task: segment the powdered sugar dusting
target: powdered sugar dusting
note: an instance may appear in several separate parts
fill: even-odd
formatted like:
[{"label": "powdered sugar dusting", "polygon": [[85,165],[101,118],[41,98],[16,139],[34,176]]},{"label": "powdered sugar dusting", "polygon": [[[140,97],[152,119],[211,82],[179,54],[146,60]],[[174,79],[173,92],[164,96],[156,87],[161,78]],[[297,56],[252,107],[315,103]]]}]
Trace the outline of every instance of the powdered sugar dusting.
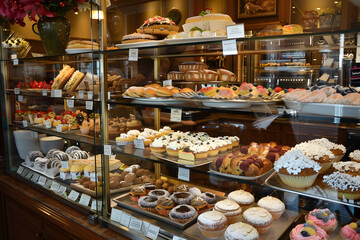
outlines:
[{"label": "powdered sugar dusting", "polygon": [[318,173],[321,168],[321,166],[316,162],[310,159],[309,157],[305,156],[301,150],[292,150],[287,152],[282,156],[274,163],[274,167],[275,171],[279,172],[281,168],[285,168],[289,174],[297,175],[303,170],[301,169],[309,168],[313,169],[313,170]]},{"label": "powdered sugar dusting", "polygon": [[250,193],[246,191],[242,190],[239,190],[231,192],[228,196],[229,199],[241,204],[249,204],[253,202],[254,202],[254,196]]},{"label": "powdered sugar dusting", "polygon": [[254,207],[247,209],[243,214],[243,216],[247,222],[248,222],[252,224],[259,224],[257,225],[267,224],[267,223],[272,221],[272,215],[265,209],[261,207]]},{"label": "powdered sugar dusting", "polygon": [[339,162],[333,163],[333,167],[337,170],[341,172],[356,171],[356,172],[360,170],[360,163],[356,162],[350,161],[348,162]]},{"label": "powdered sugar dusting", "polygon": [[246,240],[251,239],[258,239],[259,237],[259,235],[256,229],[252,226],[248,224],[242,222],[238,222],[228,226],[225,233],[225,238],[229,240],[234,240],[241,239]]},{"label": "powdered sugar dusting", "polygon": [[360,160],[360,150],[356,150],[352,152],[349,154],[349,157],[356,160]]},{"label": "powdered sugar dusting", "polygon": [[257,203],[259,207],[262,207],[268,210],[273,211],[281,211],[285,209],[285,206],[283,202],[277,198],[271,196],[267,196],[262,198]]},{"label": "powdered sugar dusting", "polygon": [[235,202],[231,200],[227,199],[220,201],[215,204],[215,208],[216,208],[228,211],[232,211],[236,210],[240,208],[238,204]]},{"label": "powdered sugar dusting", "polygon": [[335,157],[335,156],[330,150],[325,147],[318,145],[306,142],[302,142],[304,143],[297,144],[293,149],[300,150],[307,156],[312,159],[317,160],[325,156],[329,156],[330,159],[334,159]]},{"label": "powdered sugar dusting", "polygon": [[336,189],[345,190],[349,189],[352,191],[356,191],[360,189],[360,176],[354,176],[347,174],[339,172],[334,172],[333,174],[327,175],[323,177],[323,182],[327,183],[330,186]]},{"label": "powdered sugar dusting", "polygon": [[198,223],[199,222],[208,227],[212,228],[216,228],[219,224],[220,223],[225,223],[227,220],[227,218],[221,213],[217,211],[207,211],[209,212],[205,212],[199,215],[198,219]]}]

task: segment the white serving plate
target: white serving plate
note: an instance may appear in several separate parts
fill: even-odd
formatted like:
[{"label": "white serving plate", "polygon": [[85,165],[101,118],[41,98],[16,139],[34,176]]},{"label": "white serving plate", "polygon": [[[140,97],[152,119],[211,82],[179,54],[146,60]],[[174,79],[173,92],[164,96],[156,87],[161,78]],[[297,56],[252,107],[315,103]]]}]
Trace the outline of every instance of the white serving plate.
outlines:
[{"label": "white serving plate", "polygon": [[[92,49],[90,48],[75,48],[73,49],[65,49],[65,51],[69,54],[87,53],[91,53],[92,51]],[[94,52],[98,50],[96,49],[94,49]]]},{"label": "white serving plate", "polygon": [[118,47],[120,49],[140,48],[141,47],[151,47],[164,45],[166,44],[162,41],[164,40],[155,40],[153,41],[148,41],[132,43],[119,44],[115,44],[115,47]]},{"label": "white serving plate", "polygon": [[219,41],[227,39],[226,36],[216,36],[214,37],[200,37],[186,38],[168,39],[164,39],[163,42],[170,45],[175,44],[180,44],[193,43],[204,42],[215,41]]},{"label": "white serving plate", "polygon": [[210,168],[210,172],[214,174],[230,178],[245,180],[256,180],[266,175],[268,175],[268,174],[273,172],[273,168],[269,171],[261,175],[257,176],[249,177],[251,176],[241,176],[230,174],[220,172],[212,169],[211,165]]}]

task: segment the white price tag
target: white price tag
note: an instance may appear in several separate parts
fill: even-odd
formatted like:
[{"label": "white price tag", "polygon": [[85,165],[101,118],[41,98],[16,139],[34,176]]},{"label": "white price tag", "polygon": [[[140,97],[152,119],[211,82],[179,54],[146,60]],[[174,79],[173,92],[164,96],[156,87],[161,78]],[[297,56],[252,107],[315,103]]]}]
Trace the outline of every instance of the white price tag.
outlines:
[{"label": "white price tag", "polygon": [[89,110],[93,110],[93,101],[86,101],[86,109]]},{"label": "white price tag", "polygon": [[113,221],[120,223],[121,218],[123,213],[124,212],[115,208],[112,208],[111,214],[111,218],[109,218]]},{"label": "white price tag", "polygon": [[108,100],[112,99],[111,98],[111,92],[108,92]]},{"label": "white price tag", "polygon": [[185,238],[181,238],[177,236],[174,235],[172,239],[173,240],[187,240]]},{"label": "white price tag", "polygon": [[82,193],[79,203],[80,204],[84,206],[88,206],[90,202],[91,198],[89,195],[83,194]]},{"label": "white price tag", "polygon": [[28,121],[26,120],[21,121],[23,122],[23,127],[28,127]]},{"label": "white price tag", "polygon": [[88,99],[93,99],[93,91],[88,91],[87,94],[88,95]]},{"label": "white price tag", "polygon": [[46,128],[51,128],[51,120],[49,119],[45,121],[45,124]]},{"label": "white price tag", "polygon": [[76,202],[76,201],[78,198],[80,194],[81,193],[76,192],[78,191],[71,190],[71,191],[67,198],[71,200],[72,201]]},{"label": "white price tag", "polygon": [[23,96],[22,95],[18,95],[18,100],[19,102],[23,102]]},{"label": "white price tag", "polygon": [[129,229],[139,232],[141,232],[142,223],[143,221],[134,217],[132,217],[130,222]]},{"label": "white price tag", "polygon": [[121,224],[126,227],[129,227],[130,219],[131,221],[131,215],[128,214],[124,212],[123,213],[121,217],[120,224]]},{"label": "white price tag", "polygon": [[61,167],[65,169],[68,169],[69,167],[68,161],[61,161]]},{"label": "white price tag", "polygon": [[182,116],[182,110],[180,109],[171,109],[171,113],[170,120],[172,122],[181,122]]},{"label": "white price tag", "polygon": [[18,65],[19,61],[17,57],[16,59],[13,59],[13,65]]},{"label": "white price tag", "polygon": [[[101,209],[102,205],[102,201],[98,200],[93,200],[91,206],[91,210],[92,210],[96,211],[97,210],[96,207],[99,209]],[[97,207],[96,205],[97,203]]]},{"label": "white price tag", "polygon": [[47,92],[49,92],[45,89],[42,89],[42,96],[47,96]]},{"label": "white price tag", "polygon": [[20,94],[20,88],[14,88],[14,94],[18,94],[16,95]]},{"label": "white price tag", "polygon": [[138,61],[138,49],[129,49],[129,61]]},{"label": "white price tag", "polygon": [[163,82],[163,86],[168,86],[166,85],[172,86],[172,80],[164,80]]},{"label": "white price tag", "polygon": [[13,53],[15,54],[11,54],[11,58],[12,60],[17,58],[17,54]]},{"label": "white price tag", "polygon": [[111,145],[104,145],[104,155],[110,156],[111,155],[112,155]]},{"label": "white price tag", "polygon": [[244,25],[242,22],[241,24],[231,25],[227,26],[227,39],[242,38],[246,37],[245,36],[245,32]]},{"label": "white price tag", "polygon": [[141,149],[145,149],[144,142],[144,140],[142,139],[133,139],[134,144],[134,148]]},{"label": "white price tag", "polygon": [[156,240],[158,236],[160,229],[160,227],[152,225],[151,223],[148,229],[148,233],[147,231],[146,237],[148,237],[153,240]]},{"label": "white price tag", "polygon": [[53,88],[51,91],[51,97],[55,97],[55,90]]},{"label": "white price tag", "polygon": [[20,175],[21,175],[22,171],[23,173],[24,167],[20,166],[18,167],[20,168],[18,168],[16,173]]},{"label": "white price tag", "polygon": [[237,50],[236,40],[234,39],[230,40],[224,40],[222,41],[223,53],[224,56],[229,55],[236,55],[238,53]]},{"label": "white price tag", "polygon": [[45,184],[44,187],[48,189],[49,187],[50,189],[50,187],[53,183],[53,181],[52,180],[48,180]]},{"label": "white price tag", "polygon": [[74,106],[74,100],[70,99],[67,100],[67,105],[69,108],[73,108]]},{"label": "white price tag", "polygon": [[143,221],[142,228],[141,227],[141,232],[144,236],[145,235],[147,234],[150,223],[149,223],[145,221]]},{"label": "white price tag", "polygon": [[30,171],[28,169],[24,169],[21,174],[21,176],[25,177]]},{"label": "white price tag", "polygon": [[62,132],[62,124],[58,124],[57,126],[56,124],[56,131],[58,132]]},{"label": "white price tag", "polygon": [[64,196],[62,195],[66,194],[66,187],[65,186],[61,186],[57,192],[56,193],[61,196]]},{"label": "white price tag", "polygon": [[61,98],[62,96],[62,91],[60,88],[59,90],[55,90],[55,97],[57,98]]},{"label": "white price tag", "polygon": [[32,137],[37,139],[38,137],[38,132],[31,132],[32,136]]},{"label": "white price tag", "polygon": [[31,181],[32,181],[36,183],[38,180],[40,176],[38,173],[34,173],[34,174],[31,179]]},{"label": "white price tag", "polygon": [[90,175],[90,180],[94,182],[97,182],[96,173],[95,172],[91,172]]},{"label": "white price tag", "polygon": [[188,181],[189,183],[190,179],[190,170],[185,168],[179,167],[178,170],[178,179],[181,180]]},{"label": "white price tag", "polygon": [[31,171],[30,171],[26,174],[25,178],[27,179],[31,179],[31,177],[32,177],[34,173]]},{"label": "white price tag", "polygon": [[40,176],[38,180],[38,184],[42,186],[45,186],[46,182],[46,178],[44,176]]},{"label": "white price tag", "polygon": [[54,183],[53,181],[50,187],[50,191],[51,190],[55,192],[57,192],[59,190],[60,186],[60,184],[54,181]]},{"label": "white price tag", "polygon": [[84,91],[83,90],[79,90],[78,92],[79,96],[79,98],[84,98]]}]

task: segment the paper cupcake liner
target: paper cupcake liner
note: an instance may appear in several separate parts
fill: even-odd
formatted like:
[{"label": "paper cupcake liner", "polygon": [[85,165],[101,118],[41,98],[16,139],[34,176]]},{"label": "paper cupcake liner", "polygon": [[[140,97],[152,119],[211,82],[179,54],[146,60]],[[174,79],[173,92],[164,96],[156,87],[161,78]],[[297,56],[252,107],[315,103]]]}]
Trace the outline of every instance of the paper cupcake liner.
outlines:
[{"label": "paper cupcake liner", "polygon": [[303,176],[287,175],[279,173],[278,174],[282,182],[287,185],[291,187],[300,188],[304,188],[312,186],[314,183],[318,174],[307,176]]},{"label": "paper cupcake liner", "polygon": [[275,220],[279,219],[285,210],[277,211],[272,211],[268,210],[269,212],[272,216],[274,220]]},{"label": "paper cupcake liner", "polygon": [[317,162],[320,164],[321,168],[319,172],[319,174],[323,174],[332,166],[332,162],[328,162],[324,163]]},{"label": "paper cupcake liner", "polygon": [[226,229],[226,227],[220,230],[214,231],[204,229],[199,226],[201,225],[198,225],[198,227],[202,235],[207,238],[216,238],[221,237],[224,233]]},{"label": "paper cupcake liner", "polygon": [[343,158],[344,154],[340,155],[335,155],[335,160],[334,158],[333,162],[338,162]]}]

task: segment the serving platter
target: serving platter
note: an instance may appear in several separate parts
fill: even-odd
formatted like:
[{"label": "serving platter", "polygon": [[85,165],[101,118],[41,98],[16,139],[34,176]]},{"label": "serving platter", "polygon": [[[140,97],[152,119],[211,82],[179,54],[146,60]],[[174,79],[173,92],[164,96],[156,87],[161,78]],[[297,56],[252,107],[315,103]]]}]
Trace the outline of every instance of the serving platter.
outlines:
[{"label": "serving platter", "polygon": [[[100,192],[98,192],[98,196],[96,196],[96,192],[95,190],[91,190],[88,188],[86,188],[79,183],[71,183],[70,186],[73,189],[91,196],[92,197],[101,197],[102,195],[102,193]],[[133,187],[138,185],[132,185],[132,186],[120,188],[112,190],[110,190],[110,194],[112,194],[124,192],[128,191]]]},{"label": "serving platter", "polygon": [[250,107],[252,103],[251,101],[243,100],[229,100],[211,99],[207,99],[203,101],[202,100],[202,104],[207,107],[219,108],[236,109],[242,108],[246,108]]},{"label": "serving platter", "polygon": [[164,39],[163,41],[164,43],[169,45],[176,44],[182,44],[193,43],[204,42],[219,41],[227,39],[226,36],[215,36],[213,37],[196,37],[184,38],[168,39]]},{"label": "serving platter", "polygon": [[267,176],[274,171],[272,169],[265,173],[261,175],[257,176],[242,176],[230,174],[220,172],[213,169],[212,170],[212,166],[210,166],[210,173],[229,178],[231,178],[243,180],[256,180],[265,176]]},{"label": "serving platter", "polygon": [[115,43],[115,47],[118,47],[120,49],[128,49],[133,48],[146,47],[150,47],[166,45],[163,40],[156,40],[152,41],[148,41],[132,43],[116,44]]},{"label": "serving platter", "polygon": [[160,159],[180,165],[184,165],[183,166],[192,168],[193,167],[197,167],[205,165],[210,163],[215,159],[219,157],[221,155],[218,155],[214,157],[201,159],[193,161],[186,160],[175,157],[169,156],[166,153],[162,154],[151,152],[151,154],[159,158]]},{"label": "serving platter", "polygon": [[[91,53],[92,51],[92,49],[90,48],[74,48],[72,49],[65,49],[65,51],[69,54],[87,53]],[[99,51],[95,48],[94,47],[94,52],[97,51]]]}]

